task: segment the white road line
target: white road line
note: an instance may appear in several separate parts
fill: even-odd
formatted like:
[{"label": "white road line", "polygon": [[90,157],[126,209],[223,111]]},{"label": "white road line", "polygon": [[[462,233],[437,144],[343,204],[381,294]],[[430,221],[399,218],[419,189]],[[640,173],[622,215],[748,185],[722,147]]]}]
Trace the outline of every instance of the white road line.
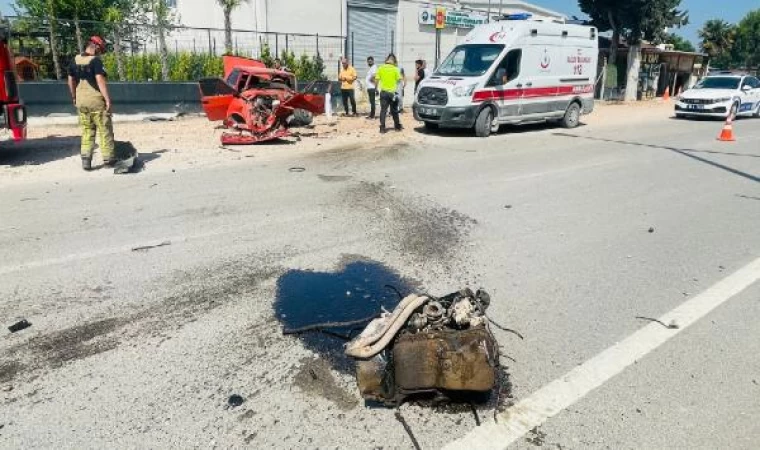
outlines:
[{"label": "white road line", "polygon": [[660,321],[666,324],[676,323],[679,329],[670,329],[660,324],[652,323],[572,370],[564,376],[550,383],[499,416],[498,422],[479,427],[461,439],[446,445],[445,449],[505,449],[533,429],[578,401],[674,337],[721,305],[747,288],[760,279],[760,257],[746,266],[716,284],[700,295],[688,301],[661,317]]}]

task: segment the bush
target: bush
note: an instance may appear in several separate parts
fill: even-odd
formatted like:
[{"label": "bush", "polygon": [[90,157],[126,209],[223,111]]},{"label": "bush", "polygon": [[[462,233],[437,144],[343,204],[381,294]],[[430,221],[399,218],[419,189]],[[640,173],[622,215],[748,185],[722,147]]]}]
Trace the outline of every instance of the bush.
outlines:
[{"label": "bush", "polygon": [[[168,56],[169,74],[169,82],[197,81],[203,78],[221,77],[224,73],[223,57],[206,54],[198,54],[190,52],[173,53]],[[159,54],[124,55],[123,60],[126,79],[119,79],[117,56],[111,52],[102,57],[103,63],[111,81],[128,81],[141,82],[162,80],[161,61]],[[324,63],[320,56],[310,57],[303,53],[299,59],[291,52],[283,52],[283,64],[296,74],[299,81],[305,81],[326,80],[324,73],[325,68]],[[266,47],[262,48],[261,60],[269,67],[273,66],[274,60]]]}]

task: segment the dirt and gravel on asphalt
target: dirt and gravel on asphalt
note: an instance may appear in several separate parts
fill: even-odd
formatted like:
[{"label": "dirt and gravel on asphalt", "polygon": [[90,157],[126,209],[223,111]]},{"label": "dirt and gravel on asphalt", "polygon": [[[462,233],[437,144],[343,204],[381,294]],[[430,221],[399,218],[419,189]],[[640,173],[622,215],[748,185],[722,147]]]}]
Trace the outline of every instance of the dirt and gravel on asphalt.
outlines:
[{"label": "dirt and gravel on asphalt", "polygon": [[[115,129],[118,146],[137,149],[147,170],[162,172],[192,169],[229,164],[248,159],[263,161],[328,152],[337,156],[345,152],[361,151],[368,148],[387,148],[392,152],[402,146],[425,141],[433,145],[452,136],[466,135],[466,130],[438,133],[427,132],[413,117],[409,108],[401,117],[405,128],[403,132],[379,133],[378,122],[362,117],[317,117],[313,125],[305,128],[293,129],[293,137],[273,142],[249,146],[221,146],[220,139],[223,129],[201,117],[184,117],[171,120],[116,123]],[[81,171],[78,155],[79,129],[71,125],[36,126],[29,130],[29,140],[21,144],[6,144],[0,150],[0,184],[9,183],[33,182],[53,178],[85,178],[111,176],[113,171],[105,170],[88,173]],[[650,120],[665,120],[672,115],[672,105],[661,102],[647,102],[636,104],[600,104],[594,113],[583,118],[583,124],[595,126],[618,126]],[[96,166],[100,163],[96,152]]]}]

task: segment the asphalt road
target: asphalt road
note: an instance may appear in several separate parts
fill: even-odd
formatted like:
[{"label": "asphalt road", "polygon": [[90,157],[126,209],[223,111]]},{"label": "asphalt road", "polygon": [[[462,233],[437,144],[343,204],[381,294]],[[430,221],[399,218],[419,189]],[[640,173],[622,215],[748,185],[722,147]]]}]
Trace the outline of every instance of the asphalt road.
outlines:
[{"label": "asphalt road", "polygon": [[[0,330],[0,448],[411,448],[411,441],[390,410],[366,406],[359,399],[349,362],[341,354],[341,341],[324,335],[282,336],[283,327],[362,317],[393,301],[387,283],[401,290],[445,294],[467,286],[485,288],[493,295],[492,318],[526,337],[495,331],[506,356],[501,397],[477,408],[483,424],[494,422],[494,408],[506,409],[650,324],[639,317],[659,318],[760,258],[760,120],[741,120],[735,125],[738,143],[716,142],[721,123],[652,120],[623,126],[581,128],[569,131],[551,127],[515,128],[484,141],[458,132],[426,137],[422,144],[355,147],[265,161],[250,158],[225,166],[92,180],[51,180],[5,187],[0,197],[0,316],[5,326],[25,317],[33,326],[14,335]],[[569,406],[517,440],[514,448],[754,449],[760,439],[760,283],[754,283],[592,391],[575,397]],[[423,448],[438,448],[465,436],[477,427],[469,406],[436,407],[417,402],[402,406],[402,413]],[[244,398],[240,406],[228,404],[234,394]]]}]

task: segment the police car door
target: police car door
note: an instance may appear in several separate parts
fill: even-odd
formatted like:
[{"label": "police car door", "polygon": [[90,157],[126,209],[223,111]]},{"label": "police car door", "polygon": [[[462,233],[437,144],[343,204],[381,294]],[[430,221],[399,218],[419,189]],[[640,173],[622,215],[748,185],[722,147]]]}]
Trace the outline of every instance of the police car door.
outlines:
[{"label": "police car door", "polygon": [[500,120],[518,118],[522,113],[522,86],[521,75],[522,49],[511,49],[504,57],[497,67],[487,85],[487,87],[494,88],[494,100],[498,106]]}]

